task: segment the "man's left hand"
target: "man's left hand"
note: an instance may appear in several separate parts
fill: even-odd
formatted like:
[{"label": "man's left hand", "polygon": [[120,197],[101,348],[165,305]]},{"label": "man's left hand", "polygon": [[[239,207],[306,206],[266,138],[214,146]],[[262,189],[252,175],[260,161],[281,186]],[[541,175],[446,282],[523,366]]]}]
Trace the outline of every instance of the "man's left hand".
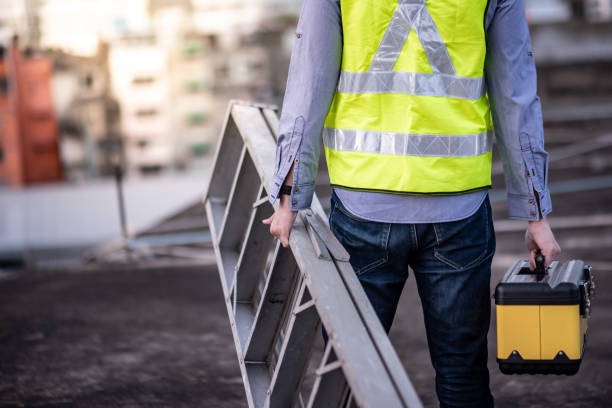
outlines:
[{"label": "man's left hand", "polygon": [[282,246],[286,248],[289,246],[289,238],[292,227],[298,212],[296,211],[292,211],[290,207],[290,196],[286,195],[280,195],[280,204],[278,208],[272,216],[262,221],[265,224],[270,225],[270,233],[280,240]]}]

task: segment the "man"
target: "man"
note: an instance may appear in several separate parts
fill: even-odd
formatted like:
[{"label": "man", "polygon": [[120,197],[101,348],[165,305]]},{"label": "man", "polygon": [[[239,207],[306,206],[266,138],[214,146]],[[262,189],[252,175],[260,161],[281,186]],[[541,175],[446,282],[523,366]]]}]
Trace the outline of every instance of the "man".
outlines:
[{"label": "man", "polygon": [[489,199],[493,128],[505,171],[510,218],[528,221],[525,238],[533,269],[536,250],[541,250],[548,264],[561,254],[545,217],[552,209],[547,183],[547,154],[544,148],[540,101],[536,93],[536,73],[522,0],[305,0],[298,24],[280,122],[274,180],[270,194],[271,203],[280,196],[280,206],[273,216],[263,221],[285,247],[297,212],[310,206],[323,138],[332,187],[330,228],[350,253],[351,263],[385,329],[389,332],[409,266],[414,272],[424,314],[429,349],[436,376],[436,390],[442,407],[493,407],[489,384],[486,337],[490,319],[490,274],[495,242]]}]

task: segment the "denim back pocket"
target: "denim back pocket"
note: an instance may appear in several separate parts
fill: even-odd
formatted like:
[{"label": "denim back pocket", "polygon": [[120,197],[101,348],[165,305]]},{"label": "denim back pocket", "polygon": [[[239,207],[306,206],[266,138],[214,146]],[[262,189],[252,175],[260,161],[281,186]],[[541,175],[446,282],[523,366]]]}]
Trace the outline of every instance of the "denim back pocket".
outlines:
[{"label": "denim back pocket", "polygon": [[467,268],[478,263],[488,255],[492,249],[491,240],[492,231],[491,210],[488,195],[477,211],[472,215],[462,220],[456,221],[432,224],[436,240],[436,245],[434,249],[434,256],[440,261],[455,269],[462,269]]},{"label": "denim back pocket", "polygon": [[388,253],[387,248],[390,230],[390,224],[376,222],[365,220],[355,216],[342,206],[338,199],[332,196],[329,221],[331,230],[350,255],[350,262],[357,275],[363,274],[375,268],[384,264],[388,261]]}]

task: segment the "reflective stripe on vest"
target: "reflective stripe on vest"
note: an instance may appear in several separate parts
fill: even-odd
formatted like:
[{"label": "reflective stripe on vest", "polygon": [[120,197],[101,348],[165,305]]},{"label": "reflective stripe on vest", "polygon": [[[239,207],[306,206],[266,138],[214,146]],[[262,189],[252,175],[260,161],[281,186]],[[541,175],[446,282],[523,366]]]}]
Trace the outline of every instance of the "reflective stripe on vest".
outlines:
[{"label": "reflective stripe on vest", "polygon": [[[375,2],[359,0],[341,0],[344,37],[343,61],[336,94],[326,121],[323,135],[332,185],[355,189],[415,194],[455,194],[489,187],[492,137],[492,124],[484,83],[484,15],[487,0],[379,0]],[[412,31],[426,58],[428,72],[412,72],[398,69],[400,58],[419,61],[414,40],[406,47]],[[454,49],[450,53],[438,26],[452,31]],[[378,45],[371,42],[371,36],[381,35]],[[459,67],[454,64],[451,54],[461,63]]]},{"label": "reflective stripe on vest", "polygon": [[441,135],[409,134],[385,132],[373,132],[365,130],[355,130],[324,128],[323,136],[326,147],[338,151],[345,151],[394,155],[413,156],[458,157],[479,156],[491,151],[493,131],[469,135]]}]

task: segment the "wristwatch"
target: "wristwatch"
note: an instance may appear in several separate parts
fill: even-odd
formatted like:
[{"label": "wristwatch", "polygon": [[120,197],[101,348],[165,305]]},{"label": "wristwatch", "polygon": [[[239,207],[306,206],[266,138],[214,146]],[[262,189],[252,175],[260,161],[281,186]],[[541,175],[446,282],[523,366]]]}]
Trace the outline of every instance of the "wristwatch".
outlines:
[{"label": "wristwatch", "polygon": [[286,185],[282,185],[280,189],[279,195],[291,195],[292,187],[293,186]]}]

